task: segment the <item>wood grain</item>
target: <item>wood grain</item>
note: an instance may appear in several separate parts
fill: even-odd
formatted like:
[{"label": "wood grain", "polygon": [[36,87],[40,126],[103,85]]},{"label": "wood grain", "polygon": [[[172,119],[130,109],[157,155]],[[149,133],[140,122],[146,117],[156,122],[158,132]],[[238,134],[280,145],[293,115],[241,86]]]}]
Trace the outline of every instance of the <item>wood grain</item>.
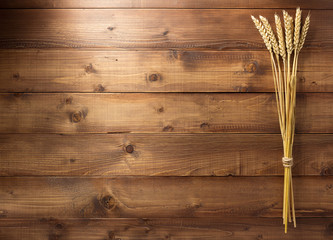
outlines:
[{"label": "wood grain", "polygon": [[[281,162],[282,147],[280,134],[91,134],[69,135],[47,134],[1,134],[0,139],[0,176],[116,176],[121,175],[144,176],[255,176],[283,175],[283,168]],[[316,175],[333,175],[333,135],[315,134],[296,135],[294,150],[294,162],[293,176]]]},{"label": "wood grain", "polygon": [[[17,10],[3,9],[0,15],[0,26],[2,30],[0,36],[0,48],[78,48],[82,47],[97,48],[122,49],[214,49],[222,50],[229,49],[264,49],[264,44],[249,15],[263,15],[273,21],[275,9],[195,9],[166,9],[162,10],[136,9],[102,9],[98,10],[70,9],[65,10],[57,9],[52,10],[30,9],[23,9]],[[332,10],[312,10],[311,15],[311,25],[306,42],[305,48],[320,49],[333,49],[333,17]]]},{"label": "wood grain", "polygon": [[[0,77],[1,83],[0,92],[274,92],[269,53],[265,51],[181,51],[174,50],[164,51],[113,51],[59,50],[0,50]],[[298,84],[297,88],[299,92],[333,92],[333,52],[321,51],[306,51],[301,54],[299,63]]]},{"label": "wood grain", "polygon": [[[240,93],[206,94],[147,93],[77,94],[13,94],[0,94],[0,133],[70,133],[93,132],[99,133],[130,132],[144,133],[152,132],[229,132],[264,133],[279,133],[279,129],[276,110],[275,97],[273,93],[250,93],[244,94]],[[298,94],[296,116],[297,120],[296,133],[333,133],[332,111],[333,93],[305,93]]]},{"label": "wood grain", "polygon": [[[141,218],[160,217],[228,217],[236,216],[249,217],[280,217],[282,209],[283,177],[128,177],[106,178],[69,178],[51,177],[47,178],[37,177],[4,177],[0,183],[0,210],[2,218],[41,218],[46,216],[57,218],[97,218],[120,217],[137,217]],[[293,177],[296,208],[296,216],[301,217],[333,217],[333,182],[331,177]]]},{"label": "wood grain", "polygon": [[39,220],[20,220],[12,219],[0,220],[0,239],[7,239],[34,240],[45,239],[92,240],[109,239],[145,240],[168,239],[182,240],[205,239],[210,240],[223,239],[240,240],[257,239],[278,240],[283,239],[324,240],[333,238],[332,230],[333,222],[333,218],[297,218],[297,229],[290,228],[287,235],[283,231],[280,218],[205,218],[201,219],[193,218],[174,218],[170,219],[166,218],[138,219],[129,218],[125,219],[114,218],[108,219],[69,219],[42,218]]},{"label": "wood grain", "polygon": [[[333,121],[333,57],[333,2],[328,0],[309,1],[289,0],[274,1],[174,0],[167,1],[153,0],[44,0],[6,0],[1,2],[0,23],[0,239],[97,239],[119,240],[132,239],[245,239],[333,239]],[[283,185],[281,158],[282,151],[269,60],[263,43],[249,16],[264,15],[272,22],[274,13],[283,9],[299,7],[312,10],[311,28],[299,64],[296,137],[295,146],[294,187],[298,227],[284,234],[281,220]]]},{"label": "wood grain", "polygon": [[305,1],[295,0],[282,0],[278,1],[270,0],[254,0],[250,1],[246,0],[229,1],[223,0],[207,0],[203,1],[193,0],[167,0],[169,1],[155,0],[96,0],[92,1],[86,0],[42,0],[44,1],[36,0],[2,0],[1,5],[2,8],[295,8],[299,6],[303,9],[307,8],[314,9],[333,9],[333,3],[329,0],[309,0]]}]

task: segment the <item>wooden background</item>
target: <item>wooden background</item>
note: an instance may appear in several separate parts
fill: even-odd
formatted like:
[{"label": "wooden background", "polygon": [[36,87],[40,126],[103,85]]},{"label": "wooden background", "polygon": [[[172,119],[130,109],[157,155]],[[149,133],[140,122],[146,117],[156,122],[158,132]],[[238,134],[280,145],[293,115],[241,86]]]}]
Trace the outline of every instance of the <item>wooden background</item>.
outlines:
[{"label": "wooden background", "polygon": [[[1,2],[0,21],[0,239],[85,239],[90,240],[163,239],[167,240],[212,239],[333,239],[333,2],[329,0],[236,1],[218,0],[58,0],[5,0]],[[285,7],[292,15],[299,4],[305,11],[311,9],[311,25],[305,47],[300,56],[298,79],[297,120],[295,148],[294,185],[298,226],[284,235],[281,216],[283,184],[281,157],[282,153],[269,58],[261,39],[249,16],[262,14],[272,21],[273,14]]]}]

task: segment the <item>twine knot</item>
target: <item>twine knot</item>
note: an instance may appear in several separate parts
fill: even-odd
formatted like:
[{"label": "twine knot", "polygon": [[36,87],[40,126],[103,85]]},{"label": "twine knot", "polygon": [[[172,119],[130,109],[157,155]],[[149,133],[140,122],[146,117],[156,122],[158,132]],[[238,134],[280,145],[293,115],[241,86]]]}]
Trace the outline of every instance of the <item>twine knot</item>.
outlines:
[{"label": "twine knot", "polygon": [[293,165],[293,158],[283,157],[282,160],[283,166],[286,168],[291,168]]}]

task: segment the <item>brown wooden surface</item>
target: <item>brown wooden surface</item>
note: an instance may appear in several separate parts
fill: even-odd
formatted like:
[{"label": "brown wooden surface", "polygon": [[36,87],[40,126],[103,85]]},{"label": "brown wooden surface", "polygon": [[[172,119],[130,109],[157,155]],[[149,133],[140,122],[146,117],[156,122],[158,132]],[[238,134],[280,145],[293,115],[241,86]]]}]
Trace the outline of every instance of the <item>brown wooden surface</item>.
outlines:
[{"label": "brown wooden surface", "polygon": [[[273,93],[225,93],[221,94],[217,93],[205,94],[195,93],[189,94],[155,93],[108,93],[102,94],[98,93],[92,94],[16,94],[0,94],[0,133],[33,133],[44,132],[65,133],[96,132],[100,133],[111,132],[138,132],[142,133],[153,132],[235,132],[258,133],[279,133],[279,129],[276,108],[275,97]],[[298,94],[296,116],[297,120],[296,133],[333,133],[332,109],[333,93],[305,93]]]},{"label": "brown wooden surface", "polygon": [[[233,1],[221,0],[94,0],[3,0],[0,6],[0,46],[0,239],[34,239],[39,240],[74,239],[101,240],[176,239],[180,240],[223,239],[248,240],[277,239],[333,239],[333,138],[333,67],[333,2],[329,0],[308,1],[242,0]],[[296,132],[293,175],[297,220],[298,226],[284,234],[281,216],[283,187],[281,159],[282,151],[268,53],[249,15],[264,15],[272,22],[274,13],[286,7],[292,15],[296,6],[311,10],[311,26],[299,64]]]},{"label": "brown wooden surface", "polygon": [[40,239],[97,240],[105,239],[110,240],[114,239],[139,240],[173,239],[180,240],[207,239],[212,240],[222,239],[241,240],[255,239],[278,240],[285,239],[320,240],[333,239],[332,230],[333,222],[333,218],[298,218],[296,229],[290,227],[288,234],[284,234],[281,224],[281,218],[275,218],[269,219],[265,218],[205,218],[201,219],[193,218],[188,218],[132,219],[134,218],[124,219],[115,218],[107,219],[70,219],[41,218],[41,219],[32,221],[26,220],[0,220],[0,239],[19,239],[23,240]]},{"label": "brown wooden surface", "polygon": [[328,0],[308,0],[304,1],[298,0],[264,0],[266,1],[258,0],[254,0],[250,1],[246,0],[229,1],[221,0],[168,0],[166,1],[160,0],[93,0],[95,1],[87,0],[17,0],[2,0],[1,5],[4,8],[295,8],[299,6],[303,9],[307,8],[314,9],[333,9],[332,1]]},{"label": "brown wooden surface", "polygon": [[[249,15],[263,15],[272,20],[276,10],[256,9],[167,9],[162,10],[140,9],[103,9],[99,10],[69,9],[65,10],[57,9],[51,10],[27,9],[19,10],[0,10],[0,26],[2,30],[0,36],[0,48],[71,48],[84,47],[118,49],[214,49],[222,50],[229,49],[264,49],[264,44]],[[333,17],[332,10],[312,10],[311,15],[311,24],[306,43],[304,48],[325,49],[332,50],[333,42]]]},{"label": "brown wooden surface", "polygon": [[[131,217],[147,218],[152,217],[256,217],[280,217],[282,209],[283,177],[141,177],[93,178],[68,178],[52,177],[46,178],[36,177],[4,177],[0,183],[0,209],[2,218],[41,218],[45,216],[59,218],[88,218]],[[333,217],[333,177],[293,177],[296,208],[297,217]]]},{"label": "brown wooden surface", "polygon": [[[281,135],[277,134],[166,134],[91,134],[69,135],[47,134],[1,134],[0,139],[0,176],[112,176],[121,175],[144,176],[259,176],[283,175],[283,169],[281,161],[282,151]],[[333,135],[314,134],[296,135],[294,151],[294,163],[293,176],[316,175],[333,175]]]},{"label": "brown wooden surface", "polygon": [[[268,51],[178,51],[174,50],[164,51],[108,51],[66,50],[0,50],[0,77],[1,83],[0,92],[274,92],[273,81]],[[298,84],[297,88],[299,92],[333,92],[333,52],[321,51],[306,51],[301,54],[299,62]]]}]

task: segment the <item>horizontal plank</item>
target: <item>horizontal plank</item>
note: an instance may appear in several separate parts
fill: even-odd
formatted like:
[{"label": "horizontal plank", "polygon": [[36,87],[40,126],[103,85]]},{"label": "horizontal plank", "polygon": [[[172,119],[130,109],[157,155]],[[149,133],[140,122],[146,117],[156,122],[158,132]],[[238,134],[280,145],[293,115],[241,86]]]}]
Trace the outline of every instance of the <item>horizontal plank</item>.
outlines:
[{"label": "horizontal plank", "polygon": [[[274,92],[274,88],[270,63],[269,53],[265,51],[181,51],[174,50],[166,51],[112,51],[38,50],[0,50],[0,77],[1,81],[0,92]],[[321,51],[306,51],[300,55],[299,63],[298,84],[297,88],[299,92],[333,92],[333,52]]]},{"label": "horizontal plank", "polygon": [[[78,218],[138,217],[142,218],[159,217],[233,217],[281,217],[282,211],[283,177],[128,177],[106,178],[69,178],[51,177],[47,178],[41,177],[3,177],[0,182],[0,212],[2,218],[39,218],[43,217],[66,218]],[[332,177],[293,177],[296,208],[297,217],[333,217],[333,210]]]},{"label": "horizontal plank", "polygon": [[[79,47],[100,48],[123,49],[214,49],[222,50],[229,49],[264,49],[264,44],[249,15],[265,15],[272,21],[276,10],[260,9],[180,9],[149,10],[139,9],[97,9],[93,10],[75,9],[60,10],[22,9],[18,10],[6,9],[0,11],[0,26],[2,30],[0,36],[0,48],[75,48]],[[312,10],[311,15],[311,24],[305,48],[322,49],[333,49],[333,17],[332,10]]]},{"label": "horizontal plank", "polygon": [[288,234],[284,234],[280,218],[273,218],[269,219],[259,218],[174,218],[170,219],[166,218],[138,219],[133,218],[123,219],[116,218],[106,219],[65,219],[43,218],[39,220],[20,220],[12,219],[0,220],[0,239],[7,239],[34,240],[43,239],[93,240],[108,239],[147,240],[166,239],[183,240],[204,239],[211,240],[227,238],[233,240],[263,239],[272,240],[289,239],[318,240],[333,239],[332,229],[333,223],[333,218],[297,218],[297,228],[289,228]]},{"label": "horizontal plank", "polygon": [[[279,133],[279,128],[274,93],[213,93],[209,94],[195,93],[190,94],[170,93],[92,93],[80,94],[76,93],[68,94],[39,94],[35,93],[21,94],[0,94],[0,133],[63,133],[94,132],[98,133],[115,132],[134,132],[138,133],[157,132],[235,132],[258,133]],[[333,93],[299,93],[297,99],[298,103],[296,113],[296,133],[333,133],[332,111]]]},{"label": "horizontal plank", "polygon": [[[45,134],[1,134],[0,139],[0,176],[113,176],[118,175],[147,176],[244,176],[283,175],[283,170],[281,159],[282,149],[281,136],[277,134],[131,134],[91,134],[69,135]],[[316,175],[333,175],[333,135],[319,134],[311,134],[309,135],[296,135],[294,150],[294,165],[293,176]]]},{"label": "horizontal plank", "polygon": [[207,0],[203,1],[193,0],[170,0],[166,1],[158,0],[99,0],[90,1],[86,0],[56,0],[58,1],[50,0],[1,0],[1,8],[295,8],[299,6],[303,8],[318,9],[333,9],[333,3],[329,0],[309,0],[305,1],[293,0],[282,0],[278,1],[272,0],[254,0],[250,1],[246,0],[229,1],[223,0]]}]

